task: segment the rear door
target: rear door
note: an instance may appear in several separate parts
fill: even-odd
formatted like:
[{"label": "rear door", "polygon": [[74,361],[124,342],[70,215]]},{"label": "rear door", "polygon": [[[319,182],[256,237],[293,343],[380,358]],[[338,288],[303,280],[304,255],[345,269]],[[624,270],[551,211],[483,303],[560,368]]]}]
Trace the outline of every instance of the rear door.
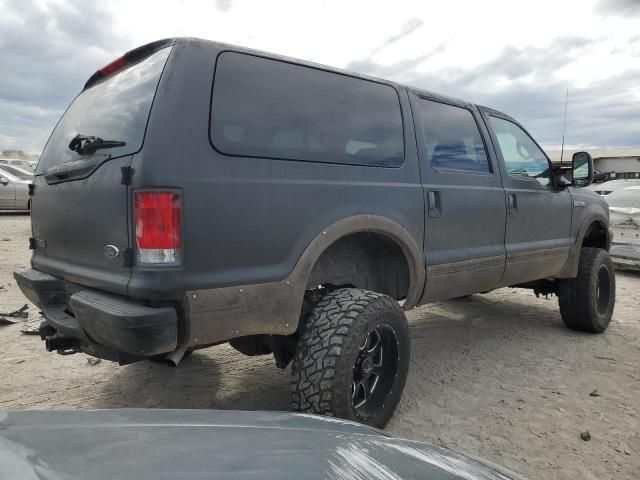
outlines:
[{"label": "rear door", "polygon": [[424,193],[426,199],[424,248],[427,267],[427,285],[425,291],[425,300],[430,301],[454,297],[494,288],[499,282],[505,267],[505,209],[504,192],[495,160],[485,145],[486,130],[475,107],[465,103],[434,97],[412,95],[412,109],[416,125]]},{"label": "rear door", "polygon": [[32,260],[33,267],[76,283],[125,294],[130,272],[127,252],[130,247],[128,186],[123,181],[123,169],[129,167],[133,156],[142,149],[146,126],[158,83],[171,48],[166,47],[139,58],[126,55],[92,77],[92,84],[76,98],[57,125],[42,154],[35,173],[32,207],[32,230],[36,246]]},{"label": "rear door", "polygon": [[571,234],[571,222],[572,200],[568,190],[555,188],[551,172],[551,163],[543,151],[523,128],[508,116],[486,109],[483,113],[490,129],[503,174],[507,205],[506,243],[507,259],[503,285],[511,285],[553,276],[561,270],[567,260],[572,243]]}]

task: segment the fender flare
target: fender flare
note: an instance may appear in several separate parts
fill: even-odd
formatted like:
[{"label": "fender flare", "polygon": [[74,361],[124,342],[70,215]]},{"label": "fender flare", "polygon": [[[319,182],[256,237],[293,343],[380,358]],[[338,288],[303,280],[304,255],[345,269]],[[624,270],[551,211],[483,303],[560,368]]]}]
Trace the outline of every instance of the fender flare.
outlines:
[{"label": "fender flare", "polygon": [[395,221],[383,216],[366,214],[347,217],[336,222],[319,233],[304,251],[292,273],[300,276],[296,279],[306,285],[307,281],[316,262],[328,247],[341,238],[355,233],[366,232],[377,233],[394,241],[400,248],[405,257],[409,270],[409,290],[405,301],[404,308],[409,309],[417,305],[422,295],[425,283],[426,274],[423,253],[407,230]]},{"label": "fender flare", "polygon": [[608,219],[603,215],[599,213],[596,213],[588,217],[588,219],[584,221],[577,235],[576,240],[571,248],[569,255],[562,270],[554,278],[573,278],[577,275],[579,260],[582,244],[587,233],[594,224],[599,224],[604,228],[607,233],[607,241],[606,250],[609,250],[611,243],[611,234],[608,225]]}]

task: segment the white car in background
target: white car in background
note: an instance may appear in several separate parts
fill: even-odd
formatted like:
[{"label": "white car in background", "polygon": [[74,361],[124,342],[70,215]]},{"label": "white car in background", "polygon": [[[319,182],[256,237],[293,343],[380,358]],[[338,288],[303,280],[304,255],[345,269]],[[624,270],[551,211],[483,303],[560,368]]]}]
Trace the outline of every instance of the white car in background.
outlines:
[{"label": "white car in background", "polygon": [[616,180],[611,180],[601,183],[595,183],[587,187],[589,189],[601,195],[605,196],[610,194],[616,191],[625,189],[632,186],[640,186],[640,179],[620,179]]},{"label": "white car in background", "polygon": [[32,170],[28,170],[17,166],[6,164],[0,164],[0,173],[6,172],[22,180],[32,182],[34,177],[34,173]]},{"label": "white car in background", "polygon": [[618,269],[640,270],[640,184],[613,191],[605,197],[609,204],[610,216],[610,226],[613,236],[612,244],[610,252],[613,261]]},{"label": "white car in background", "polygon": [[32,182],[30,180],[22,179],[10,173],[6,170],[2,169],[0,164],[0,210],[30,210],[29,186]]},{"label": "white car in background", "polygon": [[34,173],[37,162],[30,161],[28,160],[18,159],[4,158],[0,158],[0,165],[9,165],[14,166],[28,170]]}]

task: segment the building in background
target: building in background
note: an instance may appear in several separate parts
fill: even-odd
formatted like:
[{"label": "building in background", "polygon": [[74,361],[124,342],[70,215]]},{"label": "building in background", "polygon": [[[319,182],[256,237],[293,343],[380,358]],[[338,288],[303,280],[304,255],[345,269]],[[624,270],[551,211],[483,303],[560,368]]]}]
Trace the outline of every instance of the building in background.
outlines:
[{"label": "building in background", "polygon": [[[563,159],[563,163],[570,164],[573,153],[577,151],[586,151],[590,153],[594,160],[594,168],[604,176],[603,180],[630,178],[640,178],[640,147],[630,147],[626,148],[592,148],[577,150],[564,150]],[[561,154],[561,150],[547,150],[547,154],[554,163],[560,163]]]}]

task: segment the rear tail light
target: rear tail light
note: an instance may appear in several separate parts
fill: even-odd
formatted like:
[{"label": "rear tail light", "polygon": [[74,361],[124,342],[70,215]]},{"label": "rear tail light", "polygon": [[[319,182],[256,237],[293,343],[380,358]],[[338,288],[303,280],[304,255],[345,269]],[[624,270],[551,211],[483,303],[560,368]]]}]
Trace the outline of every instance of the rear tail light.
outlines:
[{"label": "rear tail light", "polygon": [[181,257],[182,239],[181,216],[181,198],[180,193],[173,191],[147,190],[134,192],[134,211],[137,263],[158,265],[179,264]]},{"label": "rear tail light", "polygon": [[126,67],[128,63],[126,57],[122,56],[97,71],[102,77],[106,77]]}]

